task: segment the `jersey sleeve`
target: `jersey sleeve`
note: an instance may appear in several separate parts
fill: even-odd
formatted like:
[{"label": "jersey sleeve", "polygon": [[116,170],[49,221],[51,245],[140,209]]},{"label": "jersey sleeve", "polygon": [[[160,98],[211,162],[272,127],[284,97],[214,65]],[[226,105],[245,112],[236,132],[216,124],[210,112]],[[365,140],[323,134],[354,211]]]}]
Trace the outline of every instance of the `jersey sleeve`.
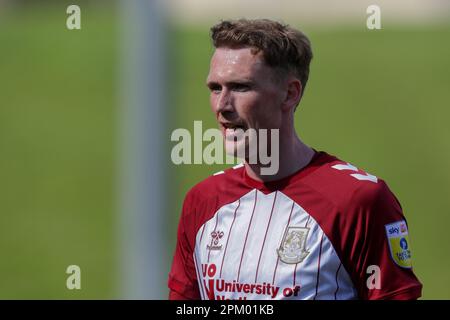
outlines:
[{"label": "jersey sleeve", "polygon": [[413,272],[407,222],[403,214],[400,204],[383,180],[379,180],[377,186],[368,191],[355,192],[355,200],[351,206],[351,210],[358,215],[355,236],[350,255],[350,264],[354,266],[354,277],[359,295],[363,299],[375,300],[382,299],[418,299],[421,295],[422,285]]},{"label": "jersey sleeve", "polygon": [[189,192],[184,201],[181,215],[178,227],[176,248],[168,281],[168,286],[171,292],[168,299],[200,299],[200,295],[197,280],[195,265],[193,259],[193,242],[190,238],[194,236],[186,228],[186,221],[193,213],[194,208],[192,204],[190,193]]}]

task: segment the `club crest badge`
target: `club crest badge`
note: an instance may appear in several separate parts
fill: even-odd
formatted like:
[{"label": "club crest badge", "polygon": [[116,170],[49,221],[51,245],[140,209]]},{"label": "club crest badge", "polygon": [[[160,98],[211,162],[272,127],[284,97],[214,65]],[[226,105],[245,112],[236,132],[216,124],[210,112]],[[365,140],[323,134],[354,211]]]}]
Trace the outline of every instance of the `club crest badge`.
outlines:
[{"label": "club crest badge", "polygon": [[295,264],[300,263],[307,257],[310,252],[306,250],[306,242],[309,232],[309,228],[303,227],[288,227],[280,246],[277,250],[278,255],[281,261],[287,264]]}]

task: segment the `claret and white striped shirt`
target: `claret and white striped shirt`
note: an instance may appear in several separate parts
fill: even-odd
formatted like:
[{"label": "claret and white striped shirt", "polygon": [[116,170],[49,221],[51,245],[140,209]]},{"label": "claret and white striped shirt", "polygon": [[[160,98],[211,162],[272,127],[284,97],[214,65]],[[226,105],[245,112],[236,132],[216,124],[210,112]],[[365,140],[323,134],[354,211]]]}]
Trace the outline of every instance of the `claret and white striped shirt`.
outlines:
[{"label": "claret and white striped shirt", "polygon": [[203,181],[190,190],[185,199],[178,229],[178,240],[168,284],[174,298],[225,300],[230,299],[246,300],[251,299],[414,299],[420,297],[422,286],[412,271],[406,221],[398,201],[382,180],[323,152],[316,152],[309,165],[296,173],[279,181],[263,183],[250,178],[242,165],[226,170]]}]

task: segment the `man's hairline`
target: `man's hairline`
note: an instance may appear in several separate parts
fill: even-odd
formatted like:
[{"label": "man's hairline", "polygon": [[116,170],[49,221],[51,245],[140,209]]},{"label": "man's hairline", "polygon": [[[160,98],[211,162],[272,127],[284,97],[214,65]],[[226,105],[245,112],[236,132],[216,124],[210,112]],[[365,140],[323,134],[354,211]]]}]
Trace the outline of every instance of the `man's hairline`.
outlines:
[{"label": "man's hairline", "polygon": [[[278,66],[276,67],[270,66],[267,62],[264,56],[264,50],[254,46],[242,44],[222,44],[218,46],[213,45],[214,51],[218,49],[229,49],[233,50],[246,49],[250,49],[250,52],[255,56],[260,54],[264,65],[269,68],[273,71],[274,77],[276,82],[286,80],[291,76],[295,77],[299,81],[303,88],[303,83],[299,77],[294,74],[296,73],[286,69]],[[254,49],[257,52],[253,52]]]}]

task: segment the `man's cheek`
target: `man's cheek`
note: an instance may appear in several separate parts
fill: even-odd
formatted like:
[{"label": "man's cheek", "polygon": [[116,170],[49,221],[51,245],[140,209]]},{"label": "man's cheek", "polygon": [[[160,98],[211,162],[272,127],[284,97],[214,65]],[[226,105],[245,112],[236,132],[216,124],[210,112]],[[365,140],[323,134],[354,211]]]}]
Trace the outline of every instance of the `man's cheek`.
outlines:
[{"label": "man's cheek", "polygon": [[210,103],[211,109],[214,113],[217,113],[218,108],[217,107],[217,102],[215,98],[211,97],[210,99]]}]

